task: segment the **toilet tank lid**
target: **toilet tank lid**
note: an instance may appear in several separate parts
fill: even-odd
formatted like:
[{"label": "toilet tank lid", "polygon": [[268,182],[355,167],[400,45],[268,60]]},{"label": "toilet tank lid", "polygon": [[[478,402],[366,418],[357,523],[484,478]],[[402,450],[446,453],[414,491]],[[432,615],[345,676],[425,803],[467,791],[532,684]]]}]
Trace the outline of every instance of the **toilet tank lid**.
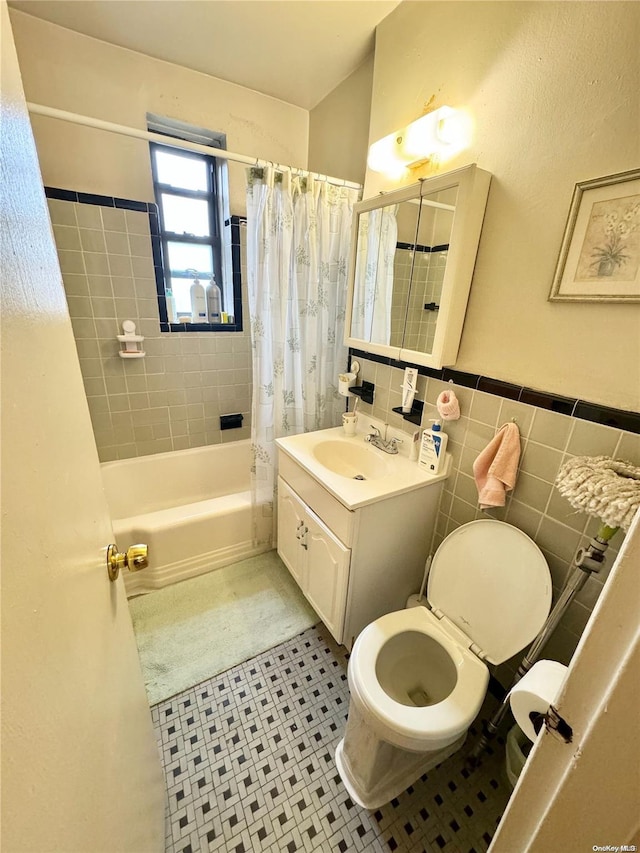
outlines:
[{"label": "toilet tank lid", "polygon": [[532,641],[541,629],[549,613],[552,594],[552,583],[548,565],[540,549],[524,532],[513,526],[496,520],[482,519],[461,526],[447,536],[438,549],[432,561],[427,590],[429,603],[464,632],[482,652],[482,657],[490,663],[499,664],[510,658]]}]

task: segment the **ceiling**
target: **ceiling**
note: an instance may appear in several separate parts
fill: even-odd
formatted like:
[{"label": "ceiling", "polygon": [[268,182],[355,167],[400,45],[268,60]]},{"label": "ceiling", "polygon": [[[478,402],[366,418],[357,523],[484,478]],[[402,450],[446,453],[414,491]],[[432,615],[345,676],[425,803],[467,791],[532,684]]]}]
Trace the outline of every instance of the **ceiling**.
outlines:
[{"label": "ceiling", "polygon": [[310,110],[361,64],[373,49],[375,26],[399,4],[400,0],[8,0],[11,7],[83,34],[241,85]]}]

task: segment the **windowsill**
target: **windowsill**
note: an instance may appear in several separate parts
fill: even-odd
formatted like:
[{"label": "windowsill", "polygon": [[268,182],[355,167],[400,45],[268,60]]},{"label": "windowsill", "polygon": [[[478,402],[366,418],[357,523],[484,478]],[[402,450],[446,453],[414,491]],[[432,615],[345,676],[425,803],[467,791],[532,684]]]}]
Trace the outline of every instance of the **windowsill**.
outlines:
[{"label": "windowsill", "polygon": [[160,332],[240,332],[243,330],[241,322],[227,323],[223,324],[199,323],[166,323],[160,322]]}]

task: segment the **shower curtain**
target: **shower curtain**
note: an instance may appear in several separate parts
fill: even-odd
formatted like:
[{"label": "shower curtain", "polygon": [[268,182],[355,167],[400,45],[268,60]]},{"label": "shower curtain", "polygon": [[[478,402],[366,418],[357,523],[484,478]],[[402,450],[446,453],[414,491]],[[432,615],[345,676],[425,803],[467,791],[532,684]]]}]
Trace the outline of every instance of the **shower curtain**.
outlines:
[{"label": "shower curtain", "polygon": [[359,191],[313,179],[310,175],[294,177],[271,168],[247,169],[247,265],[253,365],[252,434],[253,465],[252,492],[254,515],[254,542],[267,544],[274,541],[274,521],[276,438],[339,425],[345,401],[337,392],[338,374],[346,369],[347,350],[343,342],[349,246],[353,204],[358,200]]},{"label": "shower curtain", "polygon": [[391,344],[391,325],[394,272],[394,262],[398,237],[397,214],[398,205],[391,205],[380,209],[375,209],[360,215],[358,229],[357,254],[355,271],[352,336],[372,343]]}]

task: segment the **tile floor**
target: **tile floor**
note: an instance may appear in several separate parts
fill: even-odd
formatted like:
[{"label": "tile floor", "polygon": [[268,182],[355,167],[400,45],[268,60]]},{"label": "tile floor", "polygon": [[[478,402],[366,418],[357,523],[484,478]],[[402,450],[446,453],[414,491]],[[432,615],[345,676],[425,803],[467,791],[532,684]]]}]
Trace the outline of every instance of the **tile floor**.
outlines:
[{"label": "tile floor", "polygon": [[465,756],[480,732],[473,726],[465,748],[425,776],[389,804],[371,813],[354,804],[341,784],[334,762],[334,748],[342,736],[349,702],[346,674],[348,656],[321,624],[272,649],[151,708],[163,759],[167,786],[166,852],[223,851],[227,853],[293,853],[297,851],[371,851],[407,853],[480,853],[486,851],[511,791],[504,771],[504,744],[500,743],[473,774],[465,768]]}]

